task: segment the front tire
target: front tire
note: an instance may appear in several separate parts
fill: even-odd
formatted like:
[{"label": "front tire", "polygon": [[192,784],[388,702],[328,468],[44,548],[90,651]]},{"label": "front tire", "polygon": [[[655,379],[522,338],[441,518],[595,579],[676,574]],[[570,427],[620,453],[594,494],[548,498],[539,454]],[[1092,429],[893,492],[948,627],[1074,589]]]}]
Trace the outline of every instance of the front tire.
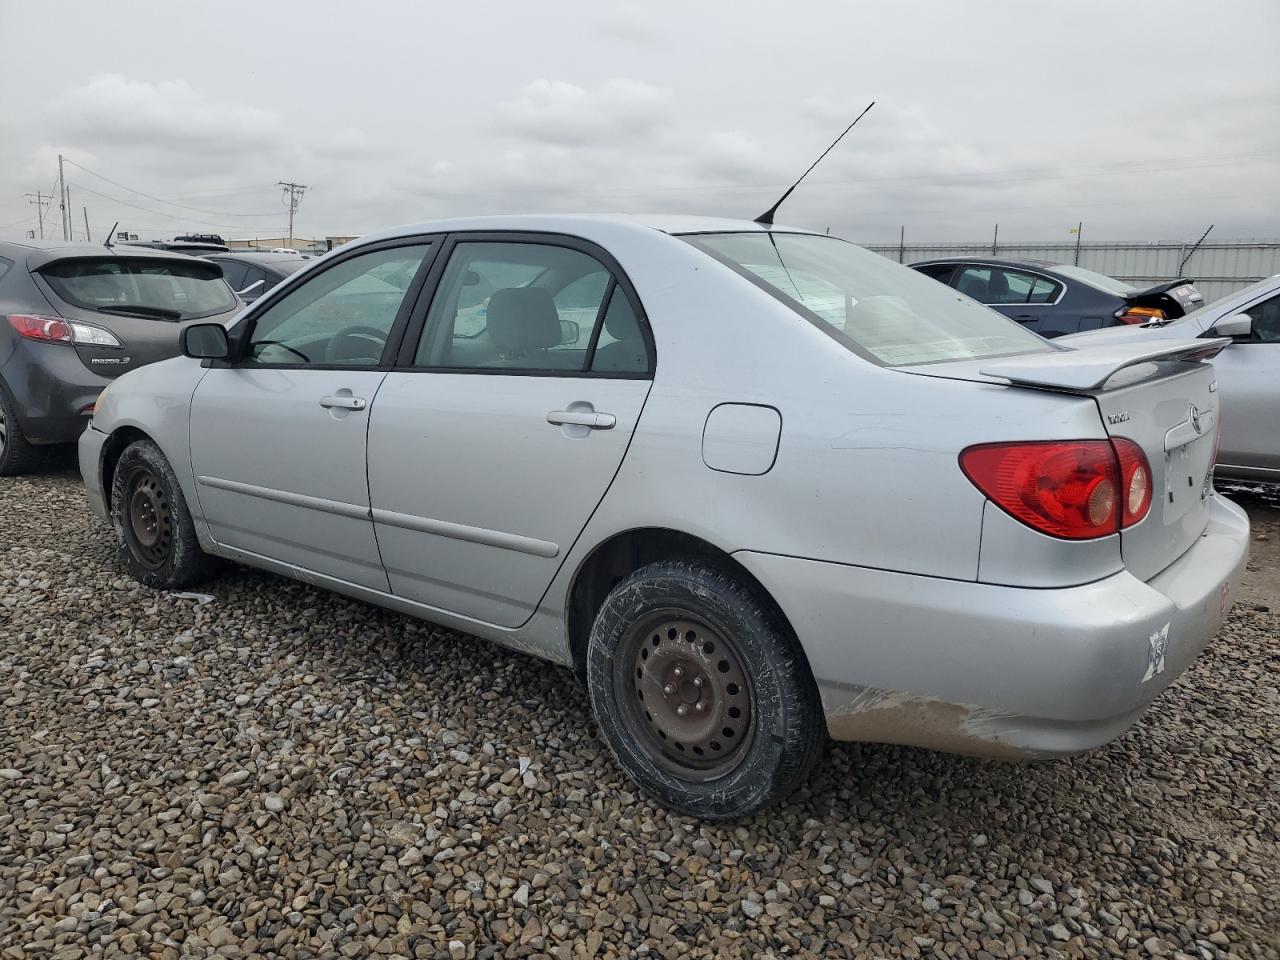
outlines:
[{"label": "front tire", "polygon": [[120,559],[134,578],[149,586],[160,589],[182,589],[193,585],[208,577],[213,569],[213,559],[201,551],[195,532],[194,525],[178,480],[166,458],[151,440],[138,440],[128,446],[117,461],[111,486],[110,515],[117,539]]},{"label": "front tire", "polygon": [[809,776],[825,745],[825,725],[818,694],[799,646],[775,610],[751,587],[723,569],[699,562],[665,561],[646,566],[620,582],[603,602],[593,625],[587,652],[587,679],[593,710],[604,738],[620,767],[666,807],[707,820],[737,819],[783,799]]}]

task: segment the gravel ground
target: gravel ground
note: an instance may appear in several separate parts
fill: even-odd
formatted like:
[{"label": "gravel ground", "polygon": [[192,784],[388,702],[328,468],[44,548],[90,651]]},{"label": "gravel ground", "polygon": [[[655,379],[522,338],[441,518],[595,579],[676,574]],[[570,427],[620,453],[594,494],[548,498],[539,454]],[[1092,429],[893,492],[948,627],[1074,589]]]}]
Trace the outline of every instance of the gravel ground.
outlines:
[{"label": "gravel ground", "polygon": [[876,745],[837,745],[811,784],[783,807],[738,825],[707,826],[669,814],[629,788],[594,735],[585,695],[563,669],[275,577],[234,568],[207,587],[212,603],[152,592],[123,577],[70,469],[0,484],[0,957],[410,956],[414,957],[767,956],[1280,956],[1279,623],[1280,510],[1249,500],[1258,535],[1247,594],[1209,651],[1120,742],[1071,760],[1025,767]]}]

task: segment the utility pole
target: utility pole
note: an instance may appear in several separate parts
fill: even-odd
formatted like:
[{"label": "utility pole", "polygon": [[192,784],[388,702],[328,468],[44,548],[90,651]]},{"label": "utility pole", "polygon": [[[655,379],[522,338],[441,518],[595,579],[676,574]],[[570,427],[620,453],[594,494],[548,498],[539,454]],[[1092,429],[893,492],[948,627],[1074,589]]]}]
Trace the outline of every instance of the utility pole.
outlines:
[{"label": "utility pole", "polygon": [[68,207],[63,166],[64,160],[63,155],[58,154],[58,174],[60,207],[63,236],[64,242],[70,238],[69,211]]},{"label": "utility pole", "polygon": [[91,242],[89,223],[87,215],[87,206],[82,206],[84,218],[86,237],[86,242]]},{"label": "utility pole", "polygon": [[294,235],[294,216],[299,205],[304,192],[308,187],[299,183],[279,181],[277,184],[285,190],[286,201],[289,211],[289,246],[293,249]]},{"label": "utility pole", "polygon": [[65,195],[66,211],[68,227],[68,239],[74,242],[74,221],[73,208],[71,204],[70,193],[70,188],[68,184],[65,191]]},{"label": "utility pole", "polygon": [[43,214],[45,207],[52,199],[52,195],[44,195],[39,190],[36,195],[28,194],[24,194],[24,198],[28,198],[29,202],[37,206],[39,229],[39,235],[40,239],[44,239],[43,232]]},{"label": "utility pole", "polygon": [[992,247],[991,252],[992,256],[996,256],[998,251],[998,222],[994,226]]},{"label": "utility pole", "polygon": [[1075,231],[1076,237],[1074,256],[1074,265],[1078,266],[1079,264],[1082,235],[1082,231],[1083,223],[1080,221]]}]

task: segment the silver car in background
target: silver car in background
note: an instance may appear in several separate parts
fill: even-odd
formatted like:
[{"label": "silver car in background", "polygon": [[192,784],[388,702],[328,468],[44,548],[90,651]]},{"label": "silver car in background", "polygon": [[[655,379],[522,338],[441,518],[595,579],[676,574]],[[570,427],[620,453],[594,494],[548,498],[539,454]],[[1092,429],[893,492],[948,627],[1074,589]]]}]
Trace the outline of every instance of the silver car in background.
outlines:
[{"label": "silver car in background", "polygon": [[788,794],[818,761],[826,737],[903,743],[994,757],[1058,756],[1092,748],[1121,734],[1206,645],[1225,616],[1247,558],[1248,520],[1211,485],[1219,397],[1210,357],[1227,341],[1195,339],[1065,350],[923,275],[835,238],[729,219],[515,216],[434,222],[362,238],[273,289],[232,325],[190,328],[181,357],[124,376],[104,393],[80,444],[80,465],[93,510],[112,521],[124,566],[147,585],[177,589],[208,575],[212,557],[230,558],[461,630],[573,667],[584,677],[601,733],[624,771],[669,807],[707,818],[739,817]]},{"label": "silver car in background", "polygon": [[1138,327],[1113,328],[1064,338],[1059,342],[1074,348],[1125,342],[1139,345],[1198,337],[1231,337],[1233,344],[1213,360],[1218,373],[1222,409],[1220,447],[1217,456],[1217,473],[1226,478],[1251,481],[1280,482],[1280,274],[1259,281],[1175,321]]}]

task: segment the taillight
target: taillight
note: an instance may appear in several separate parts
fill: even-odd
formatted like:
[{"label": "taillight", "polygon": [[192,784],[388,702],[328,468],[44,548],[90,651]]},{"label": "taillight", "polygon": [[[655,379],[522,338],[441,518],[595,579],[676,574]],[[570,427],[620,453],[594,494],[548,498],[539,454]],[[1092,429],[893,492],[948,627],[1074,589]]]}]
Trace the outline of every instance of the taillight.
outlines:
[{"label": "taillight", "polygon": [[1134,306],[1130,306],[1117,311],[1114,316],[1124,324],[1141,324],[1155,322],[1163,322],[1168,318],[1165,311],[1159,308]]},{"label": "taillight", "polygon": [[960,466],[968,478],[993,502],[1020,521],[1041,532],[1063,539],[1080,540],[1104,537],[1143,519],[1151,502],[1151,473],[1144,454],[1132,441],[1078,440],[1074,441],[1040,441],[984,444],[968,448],[960,454]]},{"label": "taillight", "polygon": [[78,343],[89,346],[120,348],[123,344],[112,332],[101,327],[72,320],[36,315],[7,315],[7,321],[24,338],[49,342]]},{"label": "taillight", "polygon": [[1118,459],[1123,493],[1121,528],[1126,528],[1140,521],[1146,516],[1151,504],[1153,490],[1150,466],[1144,453],[1134,441],[1124,438],[1116,438],[1111,441]]},{"label": "taillight", "polygon": [[73,341],[72,327],[63,319],[36,315],[17,315],[7,315],[8,322],[18,334],[27,339],[69,343]]}]

